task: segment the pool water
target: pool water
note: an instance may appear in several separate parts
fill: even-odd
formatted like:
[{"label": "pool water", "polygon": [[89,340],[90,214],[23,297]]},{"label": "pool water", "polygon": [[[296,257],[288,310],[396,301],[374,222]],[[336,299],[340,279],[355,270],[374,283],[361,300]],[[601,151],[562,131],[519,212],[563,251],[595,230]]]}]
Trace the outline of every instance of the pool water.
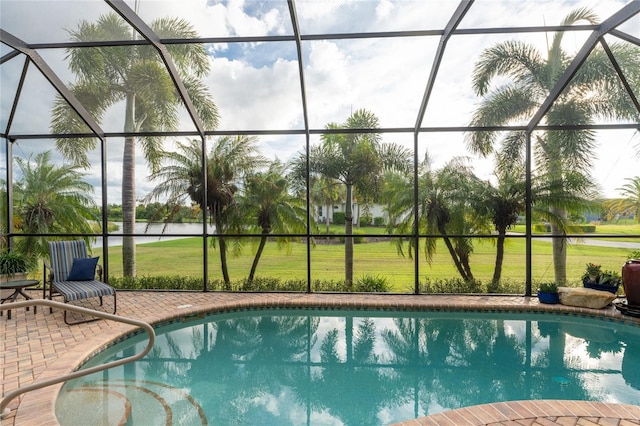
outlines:
[{"label": "pool water", "polygon": [[[68,382],[57,399],[56,412],[61,425],[99,424],[156,425],[162,424],[275,425],[372,425],[398,422],[461,407],[507,400],[548,399],[592,400],[640,405],[640,328],[610,321],[581,317],[505,313],[267,310],[212,315],[190,322],[178,323],[158,329],[156,344],[150,353],[140,361]],[[118,344],[94,358],[86,365],[93,365],[142,352],[147,340],[142,335]]]}]

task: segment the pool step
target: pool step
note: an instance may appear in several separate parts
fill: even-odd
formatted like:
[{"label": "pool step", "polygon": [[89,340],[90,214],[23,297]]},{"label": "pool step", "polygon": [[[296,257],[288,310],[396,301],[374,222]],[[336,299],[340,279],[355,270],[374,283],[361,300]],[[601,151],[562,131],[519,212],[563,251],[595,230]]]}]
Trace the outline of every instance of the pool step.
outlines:
[{"label": "pool step", "polygon": [[101,425],[173,425],[206,425],[207,421],[203,411],[197,402],[189,394],[178,388],[155,382],[118,379],[111,379],[107,382],[101,381],[64,392],[58,397],[58,402],[64,404],[65,408],[64,413],[57,412],[59,420],[61,426],[82,424]]}]

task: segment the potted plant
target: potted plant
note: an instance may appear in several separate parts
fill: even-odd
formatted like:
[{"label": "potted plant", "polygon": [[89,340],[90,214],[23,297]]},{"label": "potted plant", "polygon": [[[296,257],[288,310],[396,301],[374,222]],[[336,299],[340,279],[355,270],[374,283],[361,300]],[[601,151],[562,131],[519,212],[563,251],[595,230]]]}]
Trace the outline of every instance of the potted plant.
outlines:
[{"label": "potted plant", "polygon": [[0,282],[4,282],[17,279],[24,279],[29,271],[32,267],[32,261],[27,257],[14,251],[6,251],[1,253],[0,254]]},{"label": "potted plant", "polygon": [[586,270],[584,275],[583,276],[583,281],[586,277],[590,282],[594,282],[597,283],[599,278],[601,274],[601,265],[596,264],[592,263],[587,263],[586,266]]},{"label": "potted plant", "polygon": [[606,291],[616,294],[619,288],[622,283],[622,279],[619,272],[611,270],[602,270],[600,265],[591,263],[587,263],[585,272],[582,278],[584,287],[602,291]]},{"label": "potted plant", "polygon": [[555,282],[545,282],[540,284],[537,292],[538,298],[541,303],[550,304],[555,304],[559,303],[559,298],[558,287]]}]

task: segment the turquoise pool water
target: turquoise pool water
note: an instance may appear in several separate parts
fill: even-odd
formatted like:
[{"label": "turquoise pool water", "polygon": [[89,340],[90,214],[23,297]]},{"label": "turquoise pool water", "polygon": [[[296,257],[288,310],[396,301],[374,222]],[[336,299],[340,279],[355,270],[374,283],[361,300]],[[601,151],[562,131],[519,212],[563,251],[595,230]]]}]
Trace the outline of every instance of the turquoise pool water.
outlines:
[{"label": "turquoise pool water", "polygon": [[[571,399],[640,404],[640,328],[609,321],[582,317],[503,313],[265,310],[212,315],[200,319],[159,328],[156,346],[143,360],[67,383],[58,398],[56,412],[61,425],[96,424],[157,425],[163,424],[272,425],[373,425],[397,422],[462,407],[499,401],[530,399]],[[141,335],[119,343],[91,360],[87,366],[131,355],[142,350],[146,342]]]}]

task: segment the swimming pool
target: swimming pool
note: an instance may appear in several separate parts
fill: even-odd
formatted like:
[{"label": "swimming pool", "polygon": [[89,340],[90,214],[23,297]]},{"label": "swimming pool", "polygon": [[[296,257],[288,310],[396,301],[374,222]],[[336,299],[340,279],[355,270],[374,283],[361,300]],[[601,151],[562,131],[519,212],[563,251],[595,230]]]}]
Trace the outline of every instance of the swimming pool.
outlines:
[{"label": "swimming pool", "polygon": [[[58,397],[56,413],[61,424],[117,424],[125,418],[133,425],[162,424],[325,424],[368,425],[392,423],[460,407],[498,401],[529,399],[573,399],[640,404],[640,328],[605,320],[567,315],[452,312],[429,312],[265,310],[212,315],[192,322],[172,324],[157,330],[158,338],[152,352],[139,362],[69,382]],[[114,346],[90,361],[89,366],[134,354],[145,345],[142,337],[135,337]]]}]

